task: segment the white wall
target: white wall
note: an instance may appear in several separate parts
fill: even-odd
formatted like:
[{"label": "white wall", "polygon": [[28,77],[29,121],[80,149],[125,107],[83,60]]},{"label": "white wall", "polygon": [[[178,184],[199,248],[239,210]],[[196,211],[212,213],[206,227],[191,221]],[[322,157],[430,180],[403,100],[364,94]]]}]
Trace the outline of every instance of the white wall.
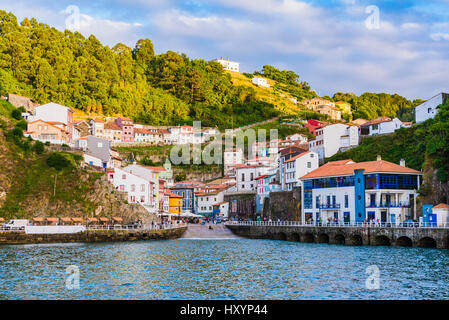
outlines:
[{"label": "white wall", "polygon": [[424,122],[425,121],[431,118],[434,118],[438,111],[436,108],[439,105],[443,103],[443,95],[444,94],[440,93],[415,108],[415,115],[416,123]]}]

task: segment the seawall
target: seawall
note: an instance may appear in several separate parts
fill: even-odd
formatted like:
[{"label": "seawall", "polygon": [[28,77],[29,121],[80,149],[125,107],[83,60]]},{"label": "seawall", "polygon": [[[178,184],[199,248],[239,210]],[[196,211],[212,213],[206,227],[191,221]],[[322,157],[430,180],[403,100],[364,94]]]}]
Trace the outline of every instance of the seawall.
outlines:
[{"label": "seawall", "polygon": [[21,244],[44,243],[86,242],[105,242],[128,241],[151,240],[162,240],[173,239],[181,237],[188,227],[177,227],[179,228],[140,230],[136,229],[124,230],[89,230],[82,232],[71,234],[27,234],[23,231],[0,231],[0,244]]},{"label": "seawall", "polygon": [[389,227],[344,227],[332,226],[328,227],[318,226],[284,226],[262,225],[237,225],[227,224],[226,226],[235,234],[243,237],[261,239],[286,240],[313,243],[321,243],[355,245],[370,245],[374,246],[383,245],[432,248],[442,248],[449,249],[449,229],[439,228],[411,228]]}]

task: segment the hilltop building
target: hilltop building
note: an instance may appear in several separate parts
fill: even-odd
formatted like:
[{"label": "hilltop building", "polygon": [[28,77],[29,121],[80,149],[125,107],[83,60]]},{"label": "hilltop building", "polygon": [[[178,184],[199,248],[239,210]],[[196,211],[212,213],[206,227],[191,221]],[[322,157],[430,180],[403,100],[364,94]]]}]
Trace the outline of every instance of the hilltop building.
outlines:
[{"label": "hilltop building", "polygon": [[226,60],[221,57],[222,58],[213,60],[221,64],[225,70],[230,71],[239,72],[239,67],[240,63],[238,62],[231,61],[228,59],[226,59]]},{"label": "hilltop building", "polygon": [[441,104],[444,104],[448,98],[449,97],[449,93],[443,93],[443,92],[434,96],[425,102],[421,104],[415,108],[415,115],[416,123],[424,122],[425,121],[429,119],[434,118],[438,111],[437,107]]}]

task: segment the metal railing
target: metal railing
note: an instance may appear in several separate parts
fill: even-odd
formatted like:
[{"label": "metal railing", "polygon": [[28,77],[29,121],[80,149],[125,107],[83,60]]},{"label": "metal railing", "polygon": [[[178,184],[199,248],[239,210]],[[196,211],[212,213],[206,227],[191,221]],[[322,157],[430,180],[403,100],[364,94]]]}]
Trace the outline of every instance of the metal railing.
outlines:
[{"label": "metal railing", "polygon": [[[85,226],[87,231],[106,230],[130,230],[143,231],[148,230],[169,229],[178,228],[187,226],[187,224],[185,223],[162,224],[158,223],[153,225],[149,224],[150,225],[121,225],[117,224],[113,225],[89,225]],[[0,226],[0,231],[15,232],[24,232],[24,229],[12,229],[9,227]]]},{"label": "metal railing", "polygon": [[449,223],[444,223],[440,224],[429,222],[420,223],[418,222],[399,222],[395,223],[391,222],[358,222],[354,221],[348,222],[339,221],[335,222],[315,222],[303,223],[299,221],[228,221],[224,224],[231,225],[254,226],[271,226],[294,227],[349,227],[372,228],[434,228],[449,229]]},{"label": "metal railing", "polygon": [[382,203],[384,202],[376,203],[378,202],[373,203],[369,202],[371,203],[368,203],[367,208],[408,208],[411,206],[409,202],[396,202]]}]

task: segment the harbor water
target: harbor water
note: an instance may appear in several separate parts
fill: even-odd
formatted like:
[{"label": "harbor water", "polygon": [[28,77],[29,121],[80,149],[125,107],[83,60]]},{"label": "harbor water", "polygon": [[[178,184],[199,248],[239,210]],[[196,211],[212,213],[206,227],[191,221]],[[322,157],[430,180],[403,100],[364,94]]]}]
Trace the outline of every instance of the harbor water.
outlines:
[{"label": "harbor water", "polygon": [[[449,299],[449,250],[394,247],[351,246],[292,242],[286,241],[239,239],[184,239],[173,240],[106,243],[40,244],[32,245],[10,245],[0,247],[0,299]],[[378,286],[373,288],[369,279],[373,274],[373,270],[378,270],[376,277]]]}]

